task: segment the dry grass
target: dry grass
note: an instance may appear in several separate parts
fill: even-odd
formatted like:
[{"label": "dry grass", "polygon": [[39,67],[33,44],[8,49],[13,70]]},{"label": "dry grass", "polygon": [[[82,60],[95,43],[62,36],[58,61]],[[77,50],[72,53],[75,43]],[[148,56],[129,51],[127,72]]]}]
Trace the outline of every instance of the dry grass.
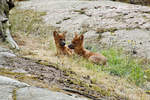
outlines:
[{"label": "dry grass", "polygon": [[[45,26],[42,20],[41,16],[45,15],[45,13],[41,12],[35,12],[31,10],[22,10],[14,9],[10,17],[11,22],[13,26],[12,27],[13,36],[19,45],[21,49],[18,53],[23,56],[25,57],[44,60],[54,63],[58,64],[62,67],[70,69],[74,71],[80,75],[85,77],[90,76],[90,80],[91,79],[93,84],[96,84],[102,86],[107,90],[118,94],[125,97],[125,96],[130,98],[132,100],[148,100],[149,96],[141,89],[134,84],[132,83],[129,84],[126,80],[117,76],[111,76],[110,74],[106,73],[100,69],[103,66],[98,66],[91,63],[82,58],[77,56],[71,57],[61,56],[59,57],[55,56],[56,50],[52,34],[51,34],[53,30],[53,27],[49,26]],[[86,66],[88,67],[83,67]]]}]

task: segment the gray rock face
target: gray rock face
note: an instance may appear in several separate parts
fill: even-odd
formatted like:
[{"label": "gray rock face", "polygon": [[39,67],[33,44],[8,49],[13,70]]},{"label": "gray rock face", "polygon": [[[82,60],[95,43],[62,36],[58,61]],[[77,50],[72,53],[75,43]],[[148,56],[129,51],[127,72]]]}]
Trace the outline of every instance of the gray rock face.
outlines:
[{"label": "gray rock face", "polygon": [[18,81],[7,77],[1,76],[0,77],[0,100],[14,100],[15,97],[15,100],[88,100],[85,98],[80,98],[75,96],[71,96],[63,93],[55,92],[42,88],[33,87],[28,85],[28,84],[21,82]]},{"label": "gray rock face", "polygon": [[0,100],[13,100],[13,97],[14,93],[13,93],[17,88],[21,88],[29,86],[28,84],[21,82],[18,81],[7,77],[1,76],[0,77]]},{"label": "gray rock face", "polygon": [[18,90],[17,89],[16,95],[17,93],[17,100],[84,100],[86,99],[76,98],[62,93],[49,91],[50,90],[40,88],[30,87],[25,87],[27,88],[22,88]]},{"label": "gray rock face", "polygon": [[0,47],[0,52],[11,52],[11,51],[5,48]]},{"label": "gray rock face", "polygon": [[[150,58],[150,52],[149,54],[150,46],[150,39],[150,7],[143,6],[139,5],[135,5],[118,2],[113,2],[108,0],[88,1],[64,0],[55,1],[53,0],[41,0],[31,0],[25,4],[21,3],[21,8],[26,9],[33,9],[39,11],[46,11],[47,15],[43,17],[44,21],[48,24],[56,27],[60,29],[60,31],[67,31],[67,39],[65,40],[71,40],[74,34],[74,32],[83,33],[85,34],[85,40],[86,44],[91,43],[92,45],[96,45],[96,47],[101,49],[104,45],[105,47],[114,46],[117,44],[117,48],[119,43],[120,47],[122,47],[122,46],[127,50],[132,51],[133,47],[137,52],[136,55]],[[134,41],[136,45],[132,45],[132,47],[128,41]],[[100,34],[102,38],[99,41],[98,38]],[[141,1],[143,0],[139,0],[137,1]]]},{"label": "gray rock face", "polygon": [[25,87],[30,86],[28,84],[24,83],[18,81],[7,77],[1,76],[0,77],[0,85],[8,85],[18,87]]},{"label": "gray rock face", "polygon": [[12,94],[14,89],[16,88],[13,86],[4,85],[0,85],[0,100],[13,100],[13,94]]},{"label": "gray rock face", "polygon": [[148,5],[150,5],[150,1],[148,0],[113,0],[111,1],[116,1],[127,2],[133,4]]},{"label": "gray rock face", "polygon": [[8,52],[0,52],[0,55],[6,57],[14,57],[17,56],[13,54]]},{"label": "gray rock face", "polygon": [[101,41],[101,42],[106,43],[109,45],[113,45],[110,43],[114,43],[113,44],[122,46],[128,50],[129,51],[137,50],[136,51],[139,56],[142,56],[150,59],[150,45],[149,47],[150,43],[150,34],[149,34],[150,32],[146,30],[134,29],[136,30],[119,30],[114,33],[114,35],[109,35],[112,33],[108,32],[103,35],[104,37]]},{"label": "gray rock face", "polygon": [[16,55],[12,53],[13,52],[9,50],[4,48],[0,47],[0,65],[4,63],[6,63],[5,59],[8,58],[16,57]]}]

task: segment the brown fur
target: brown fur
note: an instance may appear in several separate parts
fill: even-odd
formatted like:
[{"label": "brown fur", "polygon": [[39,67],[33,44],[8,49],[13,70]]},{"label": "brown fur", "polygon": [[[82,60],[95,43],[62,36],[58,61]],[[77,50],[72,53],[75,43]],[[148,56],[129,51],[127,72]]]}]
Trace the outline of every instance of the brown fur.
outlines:
[{"label": "brown fur", "polygon": [[55,30],[53,33],[54,38],[57,51],[57,55],[72,55],[72,50],[67,47],[66,45],[62,46],[60,44],[61,40],[64,40],[65,42],[65,36],[66,32],[65,32],[58,34]]},{"label": "brown fur", "polygon": [[88,50],[86,50],[83,46],[84,37],[82,33],[82,35],[77,35],[75,32],[75,36],[72,41],[71,44],[73,47],[72,49],[74,49],[74,52],[79,55],[82,56],[92,62],[97,64],[101,64],[105,65],[107,61],[106,57],[101,54],[92,52]]}]

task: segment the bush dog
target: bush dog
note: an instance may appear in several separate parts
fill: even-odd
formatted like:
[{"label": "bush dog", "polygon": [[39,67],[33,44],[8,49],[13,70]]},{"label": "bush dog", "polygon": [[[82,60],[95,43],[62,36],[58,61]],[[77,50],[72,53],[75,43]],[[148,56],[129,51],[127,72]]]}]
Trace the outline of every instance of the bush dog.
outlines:
[{"label": "bush dog", "polygon": [[53,33],[54,38],[57,51],[57,55],[70,55],[68,56],[72,55],[72,50],[65,45],[65,36],[66,32],[65,32],[58,34],[57,30],[56,32],[55,30]]},{"label": "bush dog", "polygon": [[83,46],[84,37],[83,34],[79,35],[78,36],[76,32],[75,34],[75,37],[73,39],[71,43],[68,47],[71,49],[74,49],[74,52],[79,55],[82,56],[90,61],[94,63],[99,64],[105,65],[107,61],[106,57],[101,54],[92,52],[88,50],[86,50]]}]

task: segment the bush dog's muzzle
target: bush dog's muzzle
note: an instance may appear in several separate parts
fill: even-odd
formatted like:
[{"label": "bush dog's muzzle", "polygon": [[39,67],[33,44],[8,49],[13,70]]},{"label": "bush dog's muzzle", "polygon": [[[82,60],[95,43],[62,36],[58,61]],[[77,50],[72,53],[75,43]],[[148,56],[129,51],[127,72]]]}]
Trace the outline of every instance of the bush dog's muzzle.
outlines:
[{"label": "bush dog's muzzle", "polygon": [[65,41],[63,40],[59,42],[59,45],[63,47],[64,45],[65,47]]}]

